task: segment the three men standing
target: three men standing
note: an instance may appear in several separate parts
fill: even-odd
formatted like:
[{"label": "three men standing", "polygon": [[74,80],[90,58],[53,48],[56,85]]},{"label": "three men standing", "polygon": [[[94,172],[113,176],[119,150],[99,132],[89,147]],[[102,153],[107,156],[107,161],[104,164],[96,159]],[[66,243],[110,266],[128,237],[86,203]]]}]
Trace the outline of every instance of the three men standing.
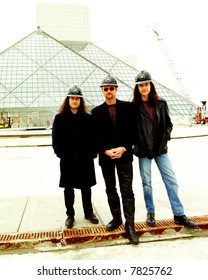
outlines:
[{"label": "three men standing", "polygon": [[70,89],[54,120],[52,135],[54,152],[60,159],[60,187],[65,188],[64,193],[67,217],[65,224],[67,228],[72,228],[74,221],[74,188],[81,189],[84,214],[86,219],[95,225],[99,222],[93,211],[91,199],[91,187],[96,184],[95,171],[93,159],[99,154],[99,162],[105,183],[108,202],[113,219],[106,225],[106,231],[113,231],[123,223],[120,199],[116,186],[116,171],[118,178],[121,196],[123,212],[125,219],[125,228],[129,241],[136,246],[140,242],[135,229],[134,221],[135,211],[135,200],[132,187],[133,175],[133,145],[135,155],[139,157],[139,164],[147,210],[147,224],[155,227],[155,212],[152,194],[151,179],[151,160],[155,160],[160,171],[167,190],[174,216],[174,222],[195,229],[197,225],[185,216],[183,208],[177,193],[178,185],[167,154],[167,142],[170,138],[172,127],[166,102],[158,96],[149,73],[145,71],[141,71],[136,78],[136,85],[134,89],[132,102],[117,100],[118,85],[116,79],[110,75],[106,76],[100,85],[102,93],[105,99],[104,103],[92,109],[92,115],[87,114],[82,94],[81,89],[75,86]]}]

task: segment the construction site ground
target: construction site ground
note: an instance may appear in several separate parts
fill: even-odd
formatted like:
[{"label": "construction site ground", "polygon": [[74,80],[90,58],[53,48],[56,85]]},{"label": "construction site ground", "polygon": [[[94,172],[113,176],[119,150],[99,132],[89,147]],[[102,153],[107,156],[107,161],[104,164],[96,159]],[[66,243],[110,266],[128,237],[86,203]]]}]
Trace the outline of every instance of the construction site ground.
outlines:
[{"label": "construction site ground", "polygon": [[59,181],[59,159],[54,155],[51,145],[51,130],[34,131],[14,130],[0,130],[0,166],[1,170],[0,185],[1,196],[0,201],[0,259],[6,261],[27,259],[31,260],[44,259],[55,260],[176,260],[185,260],[206,261],[208,257],[208,209],[207,205],[208,197],[208,125],[175,126],[169,144],[169,154],[178,180],[180,197],[185,209],[186,215],[198,223],[198,228],[193,230],[174,224],[172,213],[166,192],[159,173],[154,163],[153,166],[153,183],[157,222],[154,228],[146,226],[146,214],[139,171],[137,157],[133,161],[134,173],[133,188],[135,193],[136,209],[135,217],[136,229],[140,239],[140,244],[136,246],[129,244],[123,225],[116,230],[110,233],[105,230],[105,225],[112,219],[109,209],[105,192],[105,187],[100,168],[96,158],[95,163],[97,179],[97,185],[92,188],[92,198],[94,210],[99,219],[99,225],[92,225],[89,221],[85,220],[82,207],[80,192],[76,189],[75,212],[75,224],[71,230],[65,230],[64,225],[66,217],[63,196],[63,190],[58,187]]}]

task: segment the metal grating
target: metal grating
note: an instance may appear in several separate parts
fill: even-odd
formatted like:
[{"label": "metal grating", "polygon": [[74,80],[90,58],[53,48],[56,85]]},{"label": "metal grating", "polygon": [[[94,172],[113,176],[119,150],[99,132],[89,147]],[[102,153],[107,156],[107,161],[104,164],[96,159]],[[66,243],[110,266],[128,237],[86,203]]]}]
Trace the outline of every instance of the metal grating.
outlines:
[{"label": "metal grating", "polygon": [[4,235],[0,235],[0,241],[8,240],[22,240],[39,239],[57,239],[62,238],[61,234],[57,231],[58,232],[53,232],[54,231],[50,232],[42,232],[26,233],[8,234]]},{"label": "metal grating", "polygon": [[[111,232],[106,231],[105,226],[98,226],[83,228],[77,228],[67,229],[62,232],[58,231],[40,232],[24,233],[4,234],[0,235],[0,248],[17,248],[25,246],[32,245],[44,242],[56,243],[65,244],[75,244],[87,242],[98,242],[103,241],[114,240],[120,238],[126,238],[126,234],[125,229],[123,224],[115,230]],[[135,229],[139,236],[147,233],[153,235],[163,235],[168,230],[175,231],[176,233],[185,230],[187,234],[192,236],[197,233],[198,234],[204,230],[208,230],[208,215],[204,215],[206,216],[191,217],[192,220],[198,224],[198,228],[194,229],[187,229],[180,225],[176,225],[173,220],[157,220],[155,227],[150,227],[144,222],[135,223]]]}]

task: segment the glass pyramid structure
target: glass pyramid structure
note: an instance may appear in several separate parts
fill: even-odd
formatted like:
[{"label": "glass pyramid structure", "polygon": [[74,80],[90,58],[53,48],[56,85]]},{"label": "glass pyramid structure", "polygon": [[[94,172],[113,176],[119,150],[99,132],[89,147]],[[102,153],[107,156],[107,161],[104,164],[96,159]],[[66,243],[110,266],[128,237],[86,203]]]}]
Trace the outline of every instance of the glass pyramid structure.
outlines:
[{"label": "glass pyramid structure", "polygon": [[[102,80],[109,72],[118,80],[119,90],[117,94],[118,99],[131,101],[134,84],[134,79],[139,70],[134,68],[90,42],[75,42],[73,41],[61,42],[52,37],[38,28],[38,29],[27,36],[0,54],[0,125],[2,128],[5,124],[16,127],[44,126],[52,124],[53,118],[64,99],[70,86],[77,85],[82,89],[85,100],[89,109],[105,101],[99,87]],[[168,103],[171,115],[188,116],[197,110],[197,106],[190,100],[174,92],[156,81],[154,81],[155,85],[160,96],[165,98]]]}]

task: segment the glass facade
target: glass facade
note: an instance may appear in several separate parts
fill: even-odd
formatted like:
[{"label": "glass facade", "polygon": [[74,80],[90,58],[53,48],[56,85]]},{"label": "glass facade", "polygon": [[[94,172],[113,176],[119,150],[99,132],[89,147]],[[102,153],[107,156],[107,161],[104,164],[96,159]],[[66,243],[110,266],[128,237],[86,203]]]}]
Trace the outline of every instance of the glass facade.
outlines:
[{"label": "glass facade", "polygon": [[[0,54],[0,127],[4,127],[11,126],[15,127],[46,126],[51,125],[55,114],[63,101],[69,88],[74,85],[81,87],[87,105],[90,109],[104,101],[99,86],[103,78],[110,72],[117,79],[119,87],[117,97],[122,100],[126,100],[131,101],[134,84],[134,78],[139,70],[136,69],[101,49],[90,42],[68,41],[59,41],[37,28],[37,31],[33,32]],[[168,103],[171,115],[189,116],[197,111],[197,106],[190,100],[170,90],[156,81],[154,81],[155,85],[160,96],[166,99]]]}]

